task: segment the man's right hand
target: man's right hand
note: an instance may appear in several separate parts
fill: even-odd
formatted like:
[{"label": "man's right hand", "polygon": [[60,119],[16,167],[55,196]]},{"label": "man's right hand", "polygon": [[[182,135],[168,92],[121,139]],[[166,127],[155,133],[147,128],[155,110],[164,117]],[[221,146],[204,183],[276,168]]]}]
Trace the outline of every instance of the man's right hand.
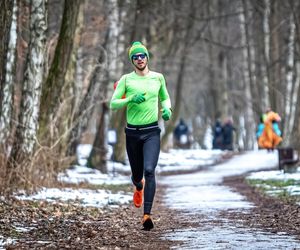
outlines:
[{"label": "man's right hand", "polygon": [[132,102],[139,104],[145,101],[145,96],[144,98],[145,93],[143,94],[136,94],[132,96],[131,101]]}]

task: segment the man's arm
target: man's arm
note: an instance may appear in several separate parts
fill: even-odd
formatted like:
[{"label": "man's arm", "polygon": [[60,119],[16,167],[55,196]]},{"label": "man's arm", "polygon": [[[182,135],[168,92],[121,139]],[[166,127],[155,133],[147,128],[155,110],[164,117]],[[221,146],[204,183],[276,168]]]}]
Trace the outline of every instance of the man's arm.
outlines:
[{"label": "man's arm", "polygon": [[160,78],[161,85],[159,93],[159,97],[161,104],[163,113],[162,114],[162,118],[167,121],[168,120],[169,120],[172,114],[171,103],[171,101],[166,87],[166,83],[164,78],[162,75]]},{"label": "man's arm", "polygon": [[119,81],[114,92],[110,102],[110,108],[113,109],[117,109],[121,108],[125,106],[131,101],[131,97],[122,98],[124,95],[126,90],[125,89],[125,76],[123,76]]}]

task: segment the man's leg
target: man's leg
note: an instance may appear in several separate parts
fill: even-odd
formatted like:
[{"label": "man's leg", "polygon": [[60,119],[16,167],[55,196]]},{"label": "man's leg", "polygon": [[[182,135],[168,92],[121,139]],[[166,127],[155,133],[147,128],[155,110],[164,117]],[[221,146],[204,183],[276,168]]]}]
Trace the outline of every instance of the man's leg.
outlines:
[{"label": "man's leg", "polygon": [[143,155],[143,148],[142,143],[139,136],[137,135],[126,135],[126,148],[128,157],[130,164],[132,175],[131,179],[132,179],[133,184],[137,187],[138,190],[142,189],[142,182],[141,182],[143,178],[143,164],[144,160]]},{"label": "man's leg", "polygon": [[145,178],[144,201],[144,213],[146,214],[150,214],[155,194],[156,189],[155,170],[158,160],[160,149],[160,131],[154,131],[149,134],[144,141],[144,145],[143,149],[144,155],[144,174]]}]

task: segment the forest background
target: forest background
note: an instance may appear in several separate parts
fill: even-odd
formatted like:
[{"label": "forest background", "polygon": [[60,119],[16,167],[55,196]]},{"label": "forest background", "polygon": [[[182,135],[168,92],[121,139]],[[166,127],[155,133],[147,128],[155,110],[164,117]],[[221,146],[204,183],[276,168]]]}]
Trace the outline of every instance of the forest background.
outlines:
[{"label": "forest background", "polygon": [[191,129],[194,142],[205,149],[205,132],[219,119],[232,118],[236,131],[236,147],[240,150],[252,150],[256,144],[255,132],[259,117],[269,106],[283,117],[280,126],[284,136],[283,145],[300,149],[300,112],[300,62],[299,58],[300,40],[300,1],[296,0],[159,0],[6,0],[0,2],[0,116],[0,193],[9,193],[18,188],[32,190],[38,185],[52,185],[56,180],[57,174],[70,166],[76,159],[76,147],[80,144],[92,144],[93,148],[89,158],[89,165],[106,172],[107,135],[110,128],[117,132],[117,142],[114,146],[114,161],[125,162],[124,126],[125,122],[125,109],[112,113],[108,108],[114,83],[123,74],[133,70],[128,58],[128,48],[133,41],[142,41],[150,52],[150,69],[164,74],[171,97],[173,109],[172,120],[162,124],[162,150],[172,147],[169,139],[179,118],[186,119]]}]

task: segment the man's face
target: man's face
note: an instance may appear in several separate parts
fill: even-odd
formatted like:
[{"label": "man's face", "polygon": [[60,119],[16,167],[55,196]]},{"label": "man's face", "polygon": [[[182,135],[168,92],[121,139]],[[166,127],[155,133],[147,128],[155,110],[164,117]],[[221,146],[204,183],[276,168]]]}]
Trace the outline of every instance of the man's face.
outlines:
[{"label": "man's face", "polygon": [[147,58],[146,54],[142,53],[138,53],[132,56],[132,61],[134,65],[137,69],[142,70],[140,71],[144,70],[147,65]]}]

